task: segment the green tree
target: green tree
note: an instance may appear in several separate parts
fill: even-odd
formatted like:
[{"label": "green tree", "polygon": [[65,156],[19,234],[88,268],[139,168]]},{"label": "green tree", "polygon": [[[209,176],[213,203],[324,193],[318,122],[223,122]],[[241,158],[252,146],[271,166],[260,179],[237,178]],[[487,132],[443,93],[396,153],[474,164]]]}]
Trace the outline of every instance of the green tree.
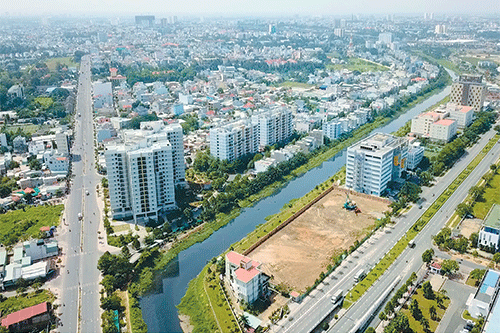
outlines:
[{"label": "green tree", "polygon": [[434,250],[432,248],[425,250],[422,254],[422,261],[427,264],[428,264],[432,261],[434,254]]},{"label": "green tree", "polygon": [[368,327],[365,331],[365,333],[374,333],[376,332],[374,328],[372,327]]},{"label": "green tree", "polygon": [[473,200],[475,200],[481,196],[484,192],[484,188],[479,186],[474,186],[469,189],[469,193],[471,196]]},{"label": "green tree", "polygon": [[469,238],[470,244],[471,247],[476,248],[478,247],[478,234],[479,233],[475,232],[471,234]]},{"label": "green tree", "polygon": [[429,332],[430,327],[429,322],[427,319],[428,318],[422,317],[420,320],[420,322],[424,331],[425,332]]},{"label": "green tree", "polygon": [[121,253],[122,257],[128,261],[130,259],[131,255],[130,251],[127,245],[124,245],[121,249]]},{"label": "green tree", "polygon": [[472,212],[472,207],[469,205],[465,203],[461,203],[457,205],[456,212],[461,218],[465,217],[467,214],[471,214]]},{"label": "green tree", "polygon": [[132,245],[135,250],[139,250],[140,248],[140,243],[138,239],[139,238],[134,238],[133,242],[132,240]]},{"label": "green tree", "polygon": [[434,299],[435,295],[434,294],[434,290],[433,292],[432,286],[429,281],[427,281],[422,285],[423,295],[426,299]]},{"label": "green tree", "polygon": [[492,259],[495,263],[496,264],[500,263],[500,252],[498,252],[493,255],[493,259]]},{"label": "green tree", "polygon": [[104,311],[101,316],[102,322],[101,326],[102,328],[102,332],[105,333],[119,333],[119,330],[114,323],[114,315],[113,311],[107,310],[109,311]]},{"label": "green tree", "polygon": [[429,311],[430,317],[432,320],[436,320],[437,318],[437,311],[434,305],[432,305],[429,307]]},{"label": "green tree", "polygon": [[422,316],[421,309],[420,309],[418,301],[415,299],[414,298],[410,304],[410,311],[415,320],[419,321]]},{"label": "green tree", "polygon": [[451,259],[447,259],[442,262],[441,269],[442,272],[447,275],[450,275],[454,273],[459,270],[459,265],[456,261]]},{"label": "green tree", "polygon": [[124,307],[121,304],[121,298],[117,295],[115,293],[110,296],[102,298],[101,299],[101,308],[104,310],[113,310],[124,311]]},{"label": "green tree", "polygon": [[420,198],[420,194],[422,190],[420,186],[411,182],[405,182],[402,187],[398,195],[399,198],[403,197],[404,198],[408,201],[415,202]]},{"label": "green tree", "polygon": [[105,275],[100,284],[103,286],[105,291],[107,295],[111,295],[116,289],[116,279],[114,276],[110,275]]}]

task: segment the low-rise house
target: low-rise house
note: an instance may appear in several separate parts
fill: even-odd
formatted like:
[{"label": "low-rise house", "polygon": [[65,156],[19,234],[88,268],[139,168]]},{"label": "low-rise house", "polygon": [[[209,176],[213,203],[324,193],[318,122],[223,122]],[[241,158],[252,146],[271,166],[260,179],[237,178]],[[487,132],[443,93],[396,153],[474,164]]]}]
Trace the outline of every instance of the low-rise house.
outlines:
[{"label": "low-rise house", "polygon": [[482,316],[482,317],[486,318],[490,311],[494,303],[494,301],[498,293],[500,278],[500,272],[491,269],[488,270],[475,293],[470,295],[466,303],[467,309],[472,317],[478,319]]},{"label": "low-rise house", "polygon": [[44,327],[49,323],[50,319],[50,303],[44,302],[15,312],[8,315],[2,319],[1,325],[6,328],[7,328],[9,332],[25,332],[38,331]]},{"label": "low-rise house", "polygon": [[238,300],[246,302],[250,304],[254,302],[259,298],[268,296],[268,281],[271,278],[261,271],[261,263],[253,260],[236,252],[232,251],[226,254],[226,276]]}]

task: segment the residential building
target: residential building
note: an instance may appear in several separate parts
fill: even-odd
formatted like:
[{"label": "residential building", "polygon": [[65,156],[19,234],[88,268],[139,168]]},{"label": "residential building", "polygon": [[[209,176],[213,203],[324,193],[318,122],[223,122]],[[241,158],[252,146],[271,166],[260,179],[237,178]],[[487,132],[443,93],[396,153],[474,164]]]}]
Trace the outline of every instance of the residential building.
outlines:
[{"label": "residential building", "polygon": [[151,220],[156,220],[163,216],[166,211],[176,207],[175,202],[174,186],[185,181],[185,169],[183,156],[182,129],[178,124],[164,126],[162,121],[141,122],[141,130],[124,130],[122,141],[112,142],[106,146],[105,155],[109,184],[111,208],[115,219],[126,219],[133,218],[136,223],[147,223]]},{"label": "residential building", "polygon": [[250,304],[254,302],[259,298],[268,296],[268,285],[270,277],[261,271],[261,263],[253,260],[247,257],[233,251],[228,252],[226,255],[226,277],[234,292],[237,298]]},{"label": "residential building", "polygon": [[68,157],[58,153],[54,150],[49,150],[44,152],[43,156],[44,162],[45,164],[52,173],[60,173],[67,174],[69,170],[69,159]]},{"label": "residential building", "polygon": [[109,108],[113,106],[112,86],[111,82],[94,82],[92,86],[93,92],[93,104],[95,108]]},{"label": "residential building", "polygon": [[259,146],[259,128],[258,123],[247,120],[237,122],[219,127],[213,128],[210,131],[210,154],[222,160],[233,161],[247,154],[257,153]]},{"label": "residential building", "polygon": [[406,170],[406,162],[408,150],[408,139],[395,137],[389,134],[375,133],[370,136],[354,144],[347,149],[346,178],[346,187],[354,190],[358,192],[380,196],[387,187],[387,183],[400,177],[402,170]]},{"label": "residential building", "polygon": [[280,142],[287,141],[293,133],[293,119],[291,110],[284,107],[278,107],[252,115],[252,122],[258,123],[259,127],[259,138],[260,150],[267,146],[273,145]]},{"label": "residential building", "polygon": [[323,123],[322,128],[324,136],[328,137],[330,140],[334,140],[340,137],[341,134],[343,134],[342,125],[337,119],[327,122]]},{"label": "residential building", "polygon": [[68,138],[67,134],[61,131],[55,134],[55,140],[57,147],[58,152],[64,155],[68,156],[69,154],[69,149]]},{"label": "residential building", "polygon": [[500,205],[494,203],[483,222],[481,229],[479,233],[478,243],[479,247],[494,248],[495,252],[500,250]]},{"label": "residential building", "polygon": [[13,85],[8,89],[7,94],[11,96],[19,98],[23,98],[24,96],[24,89],[23,85]]},{"label": "residential building", "polygon": [[477,112],[481,111],[483,106],[485,97],[486,89],[482,81],[482,75],[464,75],[459,75],[459,81],[452,83],[452,89],[450,95],[450,101],[459,105],[470,106]]},{"label": "residential building", "polygon": [[27,145],[26,138],[22,136],[16,136],[13,140],[13,147],[15,152],[26,152],[27,150]]}]

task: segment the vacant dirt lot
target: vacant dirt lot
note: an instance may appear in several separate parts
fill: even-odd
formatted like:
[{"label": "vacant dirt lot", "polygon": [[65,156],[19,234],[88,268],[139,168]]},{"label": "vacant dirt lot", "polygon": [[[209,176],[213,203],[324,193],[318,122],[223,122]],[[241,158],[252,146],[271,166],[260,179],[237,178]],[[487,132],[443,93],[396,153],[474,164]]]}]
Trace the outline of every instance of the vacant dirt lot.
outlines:
[{"label": "vacant dirt lot", "polygon": [[464,219],[461,224],[460,227],[460,233],[466,237],[466,238],[470,238],[471,234],[477,232],[481,229],[481,226],[483,221],[480,219]]},{"label": "vacant dirt lot", "polygon": [[330,263],[330,259],[352,245],[356,239],[362,239],[371,229],[377,218],[383,217],[383,212],[388,210],[388,204],[369,197],[353,194],[349,196],[356,202],[361,211],[357,216],[354,212],[348,211],[343,208],[346,196],[342,190],[335,189],[296,219],[248,255],[250,257],[263,263],[264,271],[269,275],[274,277],[273,283],[278,284],[283,282],[297,291],[303,291],[314,283],[321,271],[325,271],[326,266]]}]

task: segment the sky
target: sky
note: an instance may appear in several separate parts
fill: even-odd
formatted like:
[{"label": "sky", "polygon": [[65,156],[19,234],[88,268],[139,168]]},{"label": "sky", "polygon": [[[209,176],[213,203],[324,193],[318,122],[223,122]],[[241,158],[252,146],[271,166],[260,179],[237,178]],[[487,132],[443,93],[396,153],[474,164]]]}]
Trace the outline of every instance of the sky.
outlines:
[{"label": "sky", "polygon": [[62,14],[81,15],[106,15],[115,16],[142,14],[164,15],[207,16],[219,15],[228,16],[256,16],[260,15],[287,16],[298,14],[303,15],[339,15],[356,14],[421,13],[428,12],[453,14],[468,13],[481,13],[496,14],[500,13],[500,0],[357,0],[162,0],[29,0],[0,0],[0,16],[8,14],[12,16],[46,16]]}]

